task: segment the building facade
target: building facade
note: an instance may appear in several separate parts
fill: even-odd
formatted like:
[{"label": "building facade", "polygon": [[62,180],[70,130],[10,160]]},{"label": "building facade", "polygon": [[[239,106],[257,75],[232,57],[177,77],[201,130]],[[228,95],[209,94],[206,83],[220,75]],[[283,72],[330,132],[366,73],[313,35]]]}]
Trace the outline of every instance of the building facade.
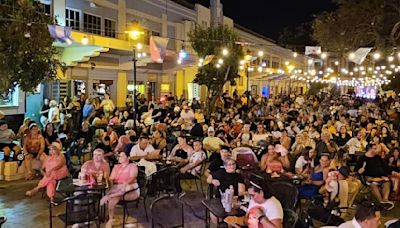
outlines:
[{"label": "building facade", "polygon": [[[210,0],[211,9],[198,4],[194,5],[189,4],[182,0],[40,0],[49,14],[53,15],[59,25],[72,28],[72,44],[54,43],[61,51],[61,58],[68,67],[67,71],[59,76],[59,80],[41,86],[42,92],[35,94],[31,94],[24,100],[25,95],[20,93],[17,107],[13,109],[15,113],[23,113],[31,117],[37,115],[40,109],[41,102],[33,102],[45,98],[59,100],[66,96],[74,96],[84,94],[89,97],[101,96],[106,92],[110,93],[117,107],[124,107],[126,97],[133,94],[133,64],[132,59],[135,43],[127,37],[127,32],[133,24],[139,24],[144,32],[139,41],[144,45],[138,53],[139,57],[137,72],[137,90],[145,96],[154,100],[163,95],[171,92],[178,97],[183,95],[187,98],[196,97],[204,100],[207,89],[192,83],[198,69],[197,63],[198,58],[190,46],[188,34],[196,25],[209,26],[221,23],[234,29],[243,41],[255,44],[245,50],[249,52],[256,53],[258,49],[264,52],[265,69],[261,72],[256,71],[249,73],[242,70],[235,86],[226,85],[226,89],[232,92],[236,89],[241,93],[251,88],[254,93],[262,95],[266,87],[270,94],[276,94],[294,92],[305,92],[306,88],[305,84],[289,80],[289,71],[286,72],[284,63],[290,61],[290,65],[294,64],[296,68],[304,68],[306,58],[300,55],[294,58],[292,51],[279,46],[269,39],[235,24],[233,20],[221,14],[223,7],[219,0]],[[152,63],[150,56],[149,44],[151,35],[169,39],[165,58],[163,63]],[[176,63],[182,48],[190,55],[180,64]],[[32,101],[27,104],[21,104],[27,100]]]}]

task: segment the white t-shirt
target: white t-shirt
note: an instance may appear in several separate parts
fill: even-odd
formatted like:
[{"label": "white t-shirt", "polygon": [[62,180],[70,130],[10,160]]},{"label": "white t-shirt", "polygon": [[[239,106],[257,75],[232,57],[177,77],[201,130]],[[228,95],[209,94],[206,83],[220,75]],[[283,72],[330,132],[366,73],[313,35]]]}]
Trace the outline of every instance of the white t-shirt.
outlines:
[{"label": "white t-shirt", "polygon": [[[192,164],[202,160],[204,160],[206,159],[206,155],[204,151],[201,150],[196,152],[194,150],[191,154],[189,158],[189,164]],[[190,170],[191,175],[192,174],[195,175],[200,173],[201,171],[201,165],[199,165]]]},{"label": "white t-shirt", "polygon": [[266,200],[263,204],[259,204],[254,201],[255,200],[250,200],[248,210],[249,212],[251,208],[256,207],[260,207],[264,209],[265,215],[269,220],[282,219],[283,219],[283,210],[280,202],[276,198],[272,196],[272,197]]},{"label": "white t-shirt", "polygon": [[[297,159],[297,160],[295,164],[295,168],[300,169],[304,170],[303,169],[303,167],[308,163],[304,157],[303,155],[301,156]],[[313,166],[314,168],[314,163],[313,161],[310,163],[312,168]]]},{"label": "white t-shirt", "polygon": [[130,152],[130,157],[137,156],[145,156],[154,151],[155,150],[153,146],[149,144],[143,151],[139,146],[139,144],[138,144],[134,146],[133,146]]}]

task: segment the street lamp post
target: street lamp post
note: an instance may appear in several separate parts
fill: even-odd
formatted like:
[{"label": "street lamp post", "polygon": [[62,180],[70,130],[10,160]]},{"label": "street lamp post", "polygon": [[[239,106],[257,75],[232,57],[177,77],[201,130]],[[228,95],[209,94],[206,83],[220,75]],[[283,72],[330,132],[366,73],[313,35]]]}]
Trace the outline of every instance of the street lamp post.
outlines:
[{"label": "street lamp post", "polygon": [[138,24],[134,24],[130,30],[126,32],[129,36],[134,42],[133,49],[133,60],[132,58],[133,64],[133,70],[134,88],[133,90],[134,112],[133,116],[134,120],[134,128],[136,131],[136,125],[138,108],[137,99],[137,60],[138,62],[136,51],[141,49],[143,45],[138,42],[137,41],[141,35],[145,34],[144,33]]},{"label": "street lamp post", "polygon": [[134,121],[133,125],[136,132],[137,110],[138,112],[137,99],[136,93],[137,95],[137,88],[136,90],[137,84],[137,67],[136,69],[137,61],[136,48],[134,45],[133,52],[133,73],[134,87],[133,91],[134,109],[133,117]]}]

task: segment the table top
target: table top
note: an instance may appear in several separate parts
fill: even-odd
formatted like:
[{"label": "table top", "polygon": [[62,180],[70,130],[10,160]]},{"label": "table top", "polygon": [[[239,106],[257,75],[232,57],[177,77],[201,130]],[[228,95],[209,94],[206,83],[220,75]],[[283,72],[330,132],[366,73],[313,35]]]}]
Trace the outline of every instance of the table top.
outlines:
[{"label": "table top", "polygon": [[223,219],[224,219],[229,216],[236,216],[240,217],[245,215],[247,213],[246,212],[240,209],[236,209],[232,208],[231,212],[227,213],[223,207],[220,198],[215,198],[211,199],[203,200],[202,203],[209,211],[217,217]]},{"label": "table top", "polygon": [[96,184],[92,186],[90,185],[76,185],[72,182],[68,182],[68,183],[58,185],[56,189],[57,189],[57,192],[68,194],[75,192],[82,191],[102,191],[108,189],[109,186],[106,184],[105,183],[101,184]]}]

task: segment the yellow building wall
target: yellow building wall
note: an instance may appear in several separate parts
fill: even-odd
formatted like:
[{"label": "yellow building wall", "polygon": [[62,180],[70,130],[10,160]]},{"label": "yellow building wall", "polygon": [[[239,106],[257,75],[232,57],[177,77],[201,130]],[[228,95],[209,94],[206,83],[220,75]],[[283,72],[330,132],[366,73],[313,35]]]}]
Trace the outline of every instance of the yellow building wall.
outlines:
[{"label": "yellow building wall", "polygon": [[183,94],[186,98],[188,97],[187,90],[187,84],[193,82],[194,78],[195,80],[195,75],[196,75],[198,71],[198,67],[196,66],[191,66],[177,71],[176,76],[176,82],[175,91],[177,96],[179,97]]},{"label": "yellow building wall", "polygon": [[118,72],[117,89],[117,107],[124,107],[126,106],[125,102],[127,94],[127,84],[128,86],[127,73],[124,71],[120,71]]}]

